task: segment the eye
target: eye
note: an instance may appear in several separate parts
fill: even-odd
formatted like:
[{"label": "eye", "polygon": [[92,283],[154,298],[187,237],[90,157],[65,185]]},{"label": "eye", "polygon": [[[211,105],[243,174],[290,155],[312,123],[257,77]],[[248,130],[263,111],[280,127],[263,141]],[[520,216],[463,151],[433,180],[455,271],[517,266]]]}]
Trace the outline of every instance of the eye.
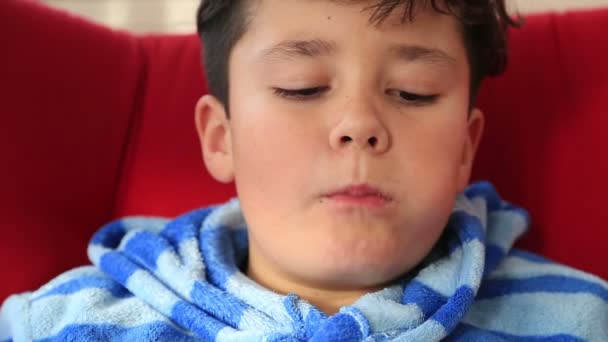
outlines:
[{"label": "eye", "polygon": [[416,105],[425,105],[434,103],[439,98],[438,94],[425,95],[413,93],[405,91],[399,90],[387,90],[387,94],[398,97],[399,100],[407,104]]},{"label": "eye", "polygon": [[312,88],[294,89],[290,89],[274,88],[274,93],[279,96],[290,99],[301,100],[313,99],[319,96],[329,88],[327,87],[310,87]]}]

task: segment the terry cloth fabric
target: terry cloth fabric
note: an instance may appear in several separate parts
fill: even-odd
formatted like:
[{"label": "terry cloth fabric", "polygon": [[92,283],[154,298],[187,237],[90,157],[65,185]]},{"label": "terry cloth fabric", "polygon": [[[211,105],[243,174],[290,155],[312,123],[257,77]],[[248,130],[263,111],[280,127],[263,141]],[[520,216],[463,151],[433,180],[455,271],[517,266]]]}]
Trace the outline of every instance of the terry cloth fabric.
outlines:
[{"label": "terry cloth fabric", "polygon": [[218,206],[193,211],[173,220],[139,217],[122,219],[104,226],[92,239],[87,251],[94,266],[79,268],[63,274],[35,292],[10,297],[3,305],[0,321],[0,341],[72,341],[436,341],[441,339],[493,341],[512,340],[608,341],[608,284],[597,277],[559,265],[531,254],[511,249],[513,242],[526,230],[528,219],[527,213],[501,200],[489,183],[479,183],[469,187],[457,200],[448,224],[445,253],[420,269],[418,273],[383,290],[368,294],[329,317],[294,294],[280,295],[261,287],[241,272],[239,266],[246,263],[248,242],[245,223],[237,200]]}]

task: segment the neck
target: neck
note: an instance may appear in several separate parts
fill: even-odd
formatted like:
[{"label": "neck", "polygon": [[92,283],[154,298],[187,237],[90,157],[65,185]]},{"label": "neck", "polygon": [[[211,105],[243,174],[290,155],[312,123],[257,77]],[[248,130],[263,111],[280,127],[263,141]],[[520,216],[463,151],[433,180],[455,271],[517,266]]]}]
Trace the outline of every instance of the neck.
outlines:
[{"label": "neck", "polygon": [[249,262],[247,268],[247,276],[261,285],[273,291],[284,295],[294,293],[328,315],[332,315],[338,312],[341,307],[347,306],[352,304],[362,296],[368,293],[377,291],[385,287],[381,285],[372,287],[346,289],[324,286],[317,284],[307,283],[276,272],[269,272],[269,268],[259,267],[254,263]]}]

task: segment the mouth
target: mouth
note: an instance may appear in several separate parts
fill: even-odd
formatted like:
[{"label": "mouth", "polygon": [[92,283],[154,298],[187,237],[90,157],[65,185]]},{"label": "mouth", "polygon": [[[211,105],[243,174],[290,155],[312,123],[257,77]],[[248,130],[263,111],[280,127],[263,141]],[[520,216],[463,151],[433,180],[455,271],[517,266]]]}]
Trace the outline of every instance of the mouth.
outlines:
[{"label": "mouth", "polygon": [[357,184],[344,187],[324,195],[323,198],[328,200],[342,207],[358,207],[370,209],[379,209],[387,207],[394,202],[393,198],[388,194],[375,187],[365,184]]}]

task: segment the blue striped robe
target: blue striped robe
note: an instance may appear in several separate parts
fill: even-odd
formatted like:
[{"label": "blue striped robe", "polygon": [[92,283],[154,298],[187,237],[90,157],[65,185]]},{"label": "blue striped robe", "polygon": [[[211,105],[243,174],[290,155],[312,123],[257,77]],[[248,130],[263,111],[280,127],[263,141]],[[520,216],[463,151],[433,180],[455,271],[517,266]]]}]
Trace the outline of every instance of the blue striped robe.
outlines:
[{"label": "blue striped robe", "polygon": [[237,199],[218,206],[193,211],[173,220],[144,217],[126,218],[106,225],[92,239],[87,252],[94,266],[78,268],[59,276],[35,292],[12,296],[3,304],[0,319],[0,341],[345,341],[434,341],[442,339],[464,341],[608,341],[608,284],[600,278],[554,263],[541,257],[511,248],[515,240],[527,229],[528,219],[527,213],[501,200],[489,183],[476,183],[458,198],[446,229],[445,252],[427,263],[414,275],[380,291],[368,294],[329,317],[294,294],[280,295],[263,288],[244,275],[238,268],[246,261],[248,243],[245,223]]}]

